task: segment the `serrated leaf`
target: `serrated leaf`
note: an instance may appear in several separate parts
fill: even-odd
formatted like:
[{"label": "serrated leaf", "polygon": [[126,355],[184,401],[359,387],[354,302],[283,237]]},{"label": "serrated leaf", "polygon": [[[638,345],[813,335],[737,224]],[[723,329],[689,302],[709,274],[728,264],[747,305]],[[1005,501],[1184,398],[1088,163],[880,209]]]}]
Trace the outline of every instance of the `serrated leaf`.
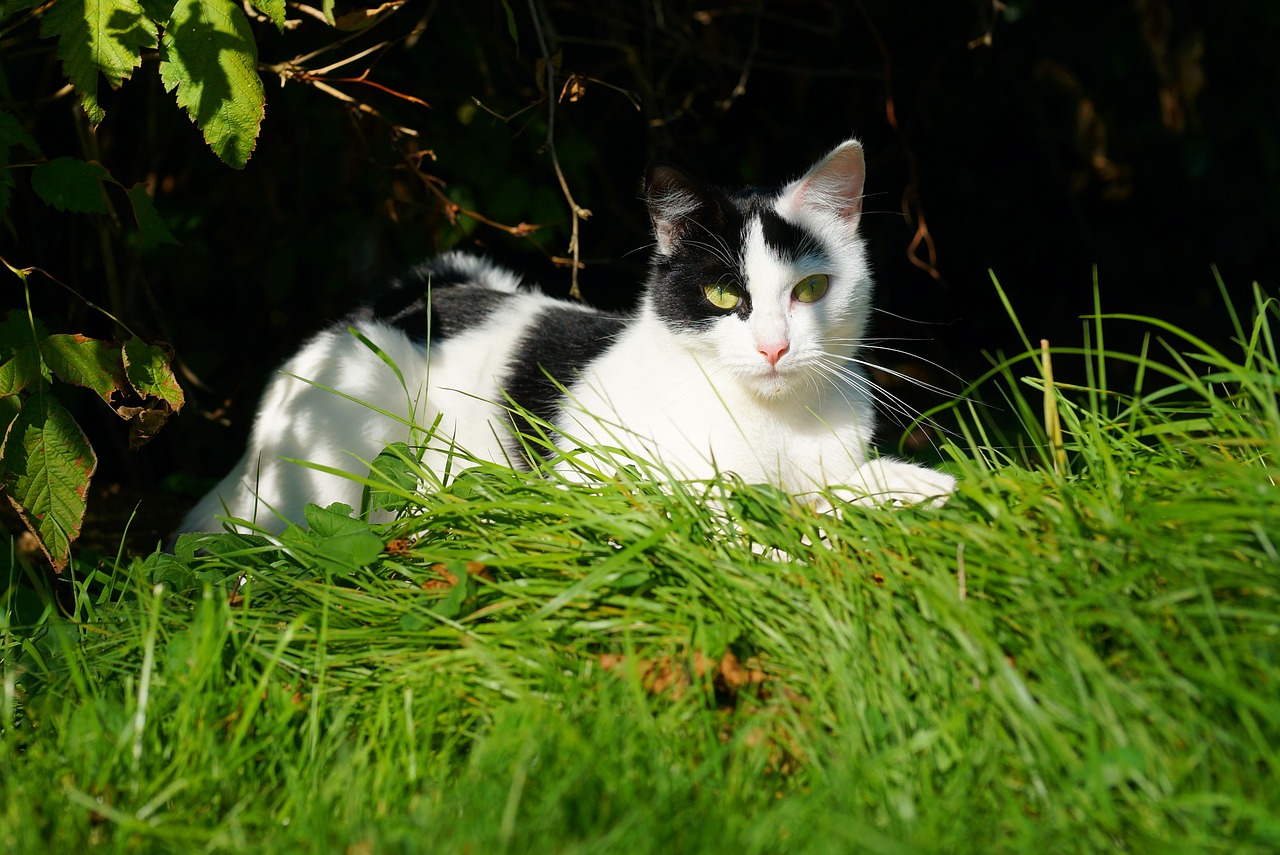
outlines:
[{"label": "serrated leaf", "polygon": [[35,394],[27,400],[7,431],[0,455],[0,483],[26,525],[36,536],[55,569],[60,571],[68,562],[71,542],[79,535],[84,515],[89,484],[97,462],[94,452],[83,432],[63,406],[50,394]]},{"label": "serrated leaf", "polygon": [[176,92],[177,102],[201,130],[207,143],[218,157],[235,168],[242,168],[252,154],[264,112],[265,96],[262,82],[256,70],[257,52],[248,21],[243,11],[229,0],[178,0],[162,39],[161,79],[166,91]]},{"label": "serrated leaf", "polygon": [[335,502],[325,508],[312,503],[304,507],[304,516],[311,534],[314,538],[325,538],[371,531],[370,525],[351,516],[353,508],[345,503]]},{"label": "serrated leaf", "polygon": [[125,374],[133,388],[143,397],[154,397],[165,403],[175,412],[181,409],[185,401],[183,392],[170,366],[173,356],[172,349],[164,344],[148,344],[135,336],[123,345],[123,359]]},{"label": "serrated leaf", "polygon": [[105,402],[111,403],[113,395],[125,390],[126,380],[121,352],[118,342],[98,340],[75,334],[60,334],[46,337],[39,346],[45,363],[58,378],[65,382],[91,389]]},{"label": "serrated leaf", "polygon": [[63,157],[35,167],[31,176],[32,187],[45,202],[60,211],[94,212],[105,213],[107,209],[102,187],[102,180],[110,180],[110,175],[106,169],[96,162],[88,162],[74,158]]},{"label": "serrated leaf", "polygon": [[146,184],[138,184],[126,191],[134,213],[135,220],[138,226],[140,243],[143,249],[152,249],[161,244],[180,245],[161,218],[147,189]]},{"label": "serrated leaf", "polygon": [[253,7],[266,16],[276,25],[277,29],[283,32],[285,23],[285,0],[250,0]]},{"label": "serrated leaf", "polygon": [[58,39],[57,52],[63,63],[64,74],[80,94],[83,106],[93,126],[97,126],[106,115],[97,100],[98,72],[103,74],[112,88],[118,88],[140,64],[142,49],[156,47],[158,31],[137,0],[57,0],[45,13],[41,22],[41,36]]},{"label": "serrated leaf", "polygon": [[38,351],[34,344],[20,350],[8,360],[0,365],[0,399],[14,395],[23,390],[41,376],[42,367]]},{"label": "serrated leaf", "polygon": [[305,536],[318,553],[317,557],[326,565],[337,571],[341,572],[368,565],[376,560],[383,553],[383,540],[374,534],[367,523],[351,517],[352,508],[342,503],[334,503],[325,509],[311,503],[304,508],[304,513],[309,529]]},{"label": "serrated leaf", "polygon": [[154,437],[172,415],[176,414],[184,404],[184,395],[170,367],[173,354],[171,349],[162,344],[149,345],[134,337],[123,346],[125,374],[134,391],[143,398],[142,406],[120,406],[116,408],[117,413],[130,421],[129,448],[138,448]]}]

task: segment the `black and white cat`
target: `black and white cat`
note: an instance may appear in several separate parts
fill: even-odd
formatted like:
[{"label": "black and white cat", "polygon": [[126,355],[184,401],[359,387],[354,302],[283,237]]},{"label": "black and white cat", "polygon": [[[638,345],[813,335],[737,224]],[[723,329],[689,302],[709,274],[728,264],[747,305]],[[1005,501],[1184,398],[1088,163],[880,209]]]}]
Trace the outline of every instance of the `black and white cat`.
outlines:
[{"label": "black and white cat", "polygon": [[[858,230],[864,181],[863,148],[850,139],[775,195],[751,189],[729,194],[703,186],[670,166],[653,167],[645,189],[656,243],[646,290],[633,317],[606,313],[527,289],[515,275],[480,258],[454,252],[422,265],[349,320],[311,339],[266,388],[243,460],[186,516],[181,531],[218,531],[223,514],[278,532],[310,502],[358,505],[362,487],[357,481],[286,461],[293,458],[364,477],[370,461],[389,443],[423,437],[408,426],[438,424],[422,460],[437,473],[466,464],[450,457],[451,444],[478,458],[528,466],[515,431],[529,432],[529,420],[513,416],[508,400],[555,427],[554,441],[563,448],[621,448],[674,477],[701,479],[732,471],[748,482],[768,482],[798,495],[838,486],[841,497],[864,504],[942,502],[955,485],[947,474],[894,459],[868,457],[874,430],[873,386],[857,358],[871,312],[872,282]],[[619,462],[587,452],[578,462],[610,472]],[[380,355],[350,332],[349,326],[382,351]]]}]

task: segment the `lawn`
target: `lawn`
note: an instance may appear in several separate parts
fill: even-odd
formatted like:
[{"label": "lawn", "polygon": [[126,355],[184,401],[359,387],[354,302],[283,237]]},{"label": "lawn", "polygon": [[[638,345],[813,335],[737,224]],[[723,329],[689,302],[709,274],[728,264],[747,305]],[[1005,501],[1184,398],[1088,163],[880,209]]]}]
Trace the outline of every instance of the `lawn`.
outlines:
[{"label": "lawn", "polygon": [[[369,501],[410,510],[399,523],[371,527],[341,508],[313,509],[308,526],[275,538],[228,534],[183,538],[173,553],[72,565],[73,593],[59,611],[41,578],[10,557],[0,636],[0,845],[5,851],[494,852],[1273,852],[1280,849],[1280,440],[1279,308],[1261,296],[1237,318],[1237,345],[1222,352],[1156,319],[1090,319],[1086,347],[1074,352],[1042,350],[1034,341],[937,414],[941,456],[961,485],[945,508],[849,509],[825,516],[781,493],[731,480],[660,487],[634,467],[592,486],[481,465],[421,495],[403,488],[412,466],[386,457]],[[1149,336],[1136,354],[1108,351],[1106,331],[1138,324]]]}]

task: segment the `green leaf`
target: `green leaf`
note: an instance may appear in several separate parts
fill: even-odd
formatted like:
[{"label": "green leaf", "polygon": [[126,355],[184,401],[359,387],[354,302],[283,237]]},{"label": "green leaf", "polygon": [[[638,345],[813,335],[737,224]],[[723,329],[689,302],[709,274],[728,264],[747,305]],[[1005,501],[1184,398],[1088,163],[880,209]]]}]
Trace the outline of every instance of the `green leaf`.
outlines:
[{"label": "green leaf", "polygon": [[41,36],[58,39],[57,52],[63,63],[64,74],[80,94],[83,106],[93,126],[97,126],[106,115],[97,100],[98,72],[102,72],[111,88],[118,88],[140,64],[142,49],[156,47],[158,29],[136,0],[57,0],[42,17]]},{"label": "green leaf", "polygon": [[370,525],[351,516],[353,509],[345,503],[335,502],[325,508],[312,503],[304,507],[304,516],[311,534],[319,539],[361,532],[371,532]]},{"label": "green leaf", "polygon": [[377,455],[371,465],[371,478],[387,485],[386,489],[372,488],[370,495],[370,505],[372,509],[382,509],[393,513],[404,509],[410,502],[401,493],[416,493],[418,486],[418,478],[414,466],[409,462],[416,459],[406,443],[398,442],[390,445]]},{"label": "green leaf", "polygon": [[0,399],[17,394],[37,380],[42,375],[42,366],[37,348],[32,345],[20,350],[7,361],[0,365]]},{"label": "green leaf", "polygon": [[144,250],[153,249],[161,244],[179,245],[179,241],[176,240],[160,216],[144,182],[126,190],[139,230],[140,244]]},{"label": "green leaf", "polygon": [[71,542],[79,535],[85,510],[88,487],[97,462],[94,452],[83,432],[63,406],[50,394],[31,395],[8,429],[0,456],[0,482],[24,522],[37,538],[55,569],[61,570],[68,561]]},{"label": "green leaf", "polygon": [[323,559],[324,563],[337,570],[349,570],[367,565],[375,561],[382,553],[384,544],[368,524],[351,516],[352,508],[344,503],[335,503],[326,508],[313,504],[308,504],[303,511],[308,525],[310,541]]},{"label": "green leaf", "polygon": [[46,364],[57,377],[65,382],[91,389],[105,402],[111,403],[113,395],[125,389],[126,380],[122,357],[118,343],[93,339],[77,334],[61,334],[49,336],[41,342],[40,349]]},{"label": "green leaf", "polygon": [[96,162],[88,162],[74,158],[63,157],[35,167],[31,177],[32,187],[45,202],[60,211],[72,211],[105,213],[107,209],[105,197],[102,189],[102,181],[112,179],[107,170]]},{"label": "green leaf", "polygon": [[148,345],[136,337],[125,343],[123,350],[125,374],[132,387],[143,399],[142,406],[120,404],[116,409],[117,414],[130,421],[129,448],[137,448],[149,441],[184,404],[184,395],[170,367],[173,354],[170,348],[163,344]]},{"label": "green leaf", "polygon": [[283,31],[285,23],[285,0],[250,0],[253,7],[266,16],[275,24],[278,30]]},{"label": "green leaf", "polygon": [[508,0],[501,0],[505,13],[508,32],[516,49],[517,55],[519,55],[519,35],[516,23],[515,16]]},{"label": "green leaf", "polygon": [[262,82],[256,71],[257,51],[247,18],[240,8],[228,0],[178,0],[162,40],[161,80],[167,92],[176,92],[177,102],[202,131],[206,141],[218,157],[235,168],[243,168],[252,154],[264,112],[265,96]]},{"label": "green leaf", "polygon": [[163,401],[176,413],[185,403],[184,394],[170,366],[173,356],[172,350],[165,344],[148,344],[135,337],[125,343],[123,349],[123,359],[125,374],[132,387],[144,398],[153,397]]}]

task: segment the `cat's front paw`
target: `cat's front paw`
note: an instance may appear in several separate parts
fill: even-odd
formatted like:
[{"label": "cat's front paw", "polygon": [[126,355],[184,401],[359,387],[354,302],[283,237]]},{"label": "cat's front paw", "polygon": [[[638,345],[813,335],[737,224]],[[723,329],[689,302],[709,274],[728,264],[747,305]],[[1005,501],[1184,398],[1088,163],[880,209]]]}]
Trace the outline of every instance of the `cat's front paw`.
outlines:
[{"label": "cat's front paw", "polygon": [[839,498],[859,506],[878,506],[890,503],[897,506],[920,505],[939,507],[945,504],[955,487],[956,479],[951,475],[931,468],[896,460],[884,458],[869,461],[856,470],[848,485],[834,491]]}]

